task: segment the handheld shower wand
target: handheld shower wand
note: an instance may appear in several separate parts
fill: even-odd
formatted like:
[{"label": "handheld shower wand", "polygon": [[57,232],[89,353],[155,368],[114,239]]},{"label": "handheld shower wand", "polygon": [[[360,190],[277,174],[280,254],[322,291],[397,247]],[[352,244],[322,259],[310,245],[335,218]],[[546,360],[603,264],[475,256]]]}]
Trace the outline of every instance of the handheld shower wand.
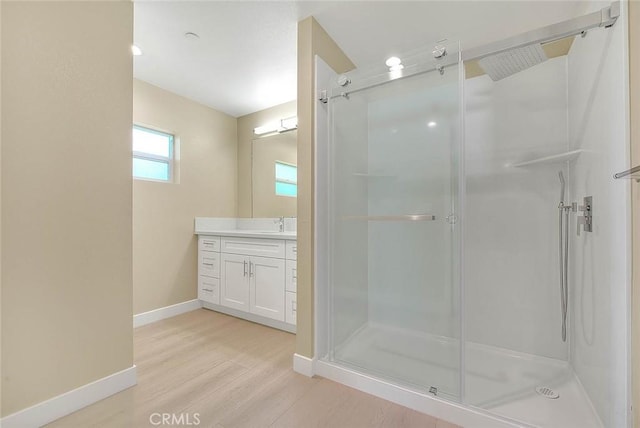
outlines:
[{"label": "handheld shower wand", "polygon": [[558,174],[561,185],[560,198],[560,202],[558,206],[559,214],[559,255],[560,277],[561,311],[562,324],[561,335],[563,342],[566,341],[567,331],[568,294],[568,270],[569,236],[569,211],[576,211],[576,204],[565,205],[564,201],[566,184],[564,177],[563,172],[559,170]]}]

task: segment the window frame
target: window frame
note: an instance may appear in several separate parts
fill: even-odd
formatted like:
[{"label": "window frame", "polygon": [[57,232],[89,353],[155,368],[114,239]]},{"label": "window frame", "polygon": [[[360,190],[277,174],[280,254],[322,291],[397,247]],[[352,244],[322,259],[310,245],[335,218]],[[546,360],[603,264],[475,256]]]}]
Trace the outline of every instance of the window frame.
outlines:
[{"label": "window frame", "polygon": [[[291,163],[278,160],[275,160],[274,165],[274,173],[275,177],[274,184],[274,192],[276,196],[293,198],[297,198],[298,183],[297,182],[297,165]],[[296,170],[296,181],[285,179],[279,179],[275,173],[277,169],[277,164],[279,164],[295,168]],[[286,195],[277,193],[277,183],[292,184],[296,186],[296,195],[294,196],[290,195]]]},{"label": "window frame", "polygon": [[134,123],[132,127],[132,133],[136,129],[170,138],[169,149],[169,156],[167,157],[153,154],[145,152],[141,152],[133,150],[133,136],[132,139],[132,167],[133,165],[133,160],[137,158],[138,159],[168,164],[168,176],[167,180],[144,177],[139,177],[134,175],[132,169],[132,176],[134,180],[140,180],[164,183],[174,183],[174,172],[175,146],[176,138],[175,134],[145,125],[137,124]]}]

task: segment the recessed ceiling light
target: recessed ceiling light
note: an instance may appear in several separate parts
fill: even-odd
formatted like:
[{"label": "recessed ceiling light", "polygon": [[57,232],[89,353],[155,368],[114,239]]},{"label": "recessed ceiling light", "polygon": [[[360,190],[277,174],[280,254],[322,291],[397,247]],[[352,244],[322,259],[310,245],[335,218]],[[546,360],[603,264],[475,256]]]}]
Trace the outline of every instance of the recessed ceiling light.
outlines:
[{"label": "recessed ceiling light", "polygon": [[192,32],[186,32],[184,35],[185,38],[189,40],[197,40],[201,37],[196,33]]},{"label": "recessed ceiling light", "polygon": [[396,67],[401,65],[401,59],[397,57],[393,56],[393,57],[388,58],[385,63],[388,67]]},{"label": "recessed ceiling light", "polygon": [[432,121],[428,122],[427,126],[431,128],[433,128],[437,126],[437,123],[435,121]]},{"label": "recessed ceiling light", "polygon": [[131,48],[132,53],[134,56],[138,56],[142,55],[142,51],[141,50],[138,46],[134,45],[132,45]]}]

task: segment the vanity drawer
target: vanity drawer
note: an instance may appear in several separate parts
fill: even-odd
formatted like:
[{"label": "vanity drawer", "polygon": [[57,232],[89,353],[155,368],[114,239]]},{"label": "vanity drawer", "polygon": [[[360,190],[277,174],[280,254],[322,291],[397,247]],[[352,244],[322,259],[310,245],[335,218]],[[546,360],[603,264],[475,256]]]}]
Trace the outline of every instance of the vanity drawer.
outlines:
[{"label": "vanity drawer", "polygon": [[286,281],[286,291],[293,292],[297,292],[297,262],[293,260],[286,260],[285,267],[286,275],[285,273]]},{"label": "vanity drawer", "polygon": [[201,275],[218,278],[220,277],[220,253],[209,251],[199,251],[198,258],[199,258],[198,269],[198,274]]},{"label": "vanity drawer", "polygon": [[286,259],[291,260],[297,260],[297,241],[286,241]]},{"label": "vanity drawer", "polygon": [[263,257],[279,258],[284,259],[285,257],[285,240],[264,239],[224,237],[221,240],[221,251],[224,253],[238,254]]},{"label": "vanity drawer", "polygon": [[296,293],[290,292],[285,292],[285,323],[296,325],[297,315],[297,310]]},{"label": "vanity drawer", "polygon": [[220,252],[220,237],[216,236],[199,236],[199,244],[198,249],[201,251],[211,251]]},{"label": "vanity drawer", "polygon": [[198,299],[207,302],[215,304],[219,304],[220,301],[219,296],[220,286],[218,278],[215,278],[203,276],[199,276],[198,281]]}]

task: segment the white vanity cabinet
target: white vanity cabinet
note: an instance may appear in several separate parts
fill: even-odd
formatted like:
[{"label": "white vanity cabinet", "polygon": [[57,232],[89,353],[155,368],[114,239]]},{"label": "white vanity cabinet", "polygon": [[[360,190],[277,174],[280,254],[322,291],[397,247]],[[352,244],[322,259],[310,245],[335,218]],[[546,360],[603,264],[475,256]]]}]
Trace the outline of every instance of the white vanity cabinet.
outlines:
[{"label": "white vanity cabinet", "polygon": [[[212,237],[200,235],[200,241],[215,238],[217,243],[205,242],[199,245],[199,297],[205,307],[289,331],[295,331],[295,283],[296,277],[295,260],[289,260],[295,256],[295,240],[266,237],[264,238],[229,236]],[[211,287],[215,280],[216,287]]]},{"label": "white vanity cabinet", "polygon": [[285,321],[290,324],[296,325],[297,311],[297,241],[286,241],[286,257],[285,268],[286,272],[285,285]]},{"label": "white vanity cabinet", "polygon": [[284,308],[284,281],[285,277],[284,260],[272,258],[230,254],[224,253],[221,259],[221,296],[220,305],[281,321],[285,321]]},{"label": "white vanity cabinet", "polygon": [[220,298],[220,238],[213,236],[200,236],[198,240],[198,298],[202,301],[215,304],[219,304]]}]

